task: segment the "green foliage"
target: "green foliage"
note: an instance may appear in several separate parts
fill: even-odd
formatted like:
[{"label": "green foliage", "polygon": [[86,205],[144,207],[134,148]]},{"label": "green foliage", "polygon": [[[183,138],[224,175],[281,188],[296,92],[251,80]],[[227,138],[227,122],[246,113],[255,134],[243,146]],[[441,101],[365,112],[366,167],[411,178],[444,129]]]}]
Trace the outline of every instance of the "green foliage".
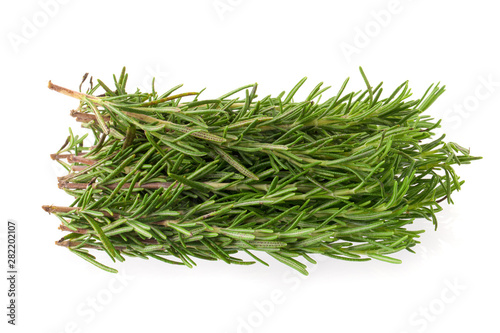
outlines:
[{"label": "green foliage", "polygon": [[[140,92],[126,93],[127,74],[123,70],[113,89],[99,81],[84,94],[50,84],[49,88],[81,100],[72,115],[95,134],[94,146],[83,146],[83,139],[70,134],[64,146],[53,157],[71,171],[59,180],[59,186],[76,199],[70,207],[43,206],[63,222],[61,229],[71,232],[58,243],[95,265],[109,271],[116,271],[96,262],[86,249],[104,250],[113,260],[123,261],[123,255],[157,259],[168,263],[195,266],[194,258],[220,260],[235,264],[251,264],[232,256],[242,250],[256,261],[268,265],[254,254],[264,252],[306,275],[306,266],[296,258],[316,262],[307,254],[321,254],[342,260],[365,261],[371,258],[393,263],[401,261],[387,255],[414,246],[421,232],[405,229],[417,218],[427,219],[437,227],[436,213],[442,209],[439,202],[446,198],[451,204],[451,194],[463,184],[451,166],[479,159],[457,144],[443,142],[444,136],[435,139],[432,131],[440,125],[423,112],[444,92],[444,87],[431,86],[421,100],[409,101],[411,94],[406,81],[388,97],[381,100],[382,84],[372,88],[361,70],[367,90],[345,94],[347,79],[342,85],[338,94],[321,102],[325,89],[319,83],[304,101],[294,101],[295,95],[306,79],[302,79],[286,96],[256,98],[257,84],[244,86],[216,99],[202,99],[199,93],[193,92],[171,95],[179,86],[164,94]],[[104,94],[96,96],[98,87],[103,88]],[[234,97],[244,90],[245,98]]]}]

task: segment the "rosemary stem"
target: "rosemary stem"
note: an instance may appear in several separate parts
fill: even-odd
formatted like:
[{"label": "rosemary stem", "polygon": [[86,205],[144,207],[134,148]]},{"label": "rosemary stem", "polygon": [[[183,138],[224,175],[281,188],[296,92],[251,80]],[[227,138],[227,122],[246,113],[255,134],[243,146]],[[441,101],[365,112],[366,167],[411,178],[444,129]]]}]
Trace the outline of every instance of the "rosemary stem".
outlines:
[{"label": "rosemary stem", "polygon": [[80,100],[84,98],[88,98],[88,99],[96,101],[100,99],[97,97],[78,92],[56,85],[49,81],[48,84],[48,88],[55,91],[70,97],[75,98]]},{"label": "rosemary stem", "polygon": [[[433,84],[421,100],[408,101],[411,94],[407,82],[403,83],[388,97],[381,96],[382,84],[372,87],[360,69],[367,89],[344,94],[347,79],[337,94],[325,100],[321,97],[327,88],[317,85],[304,101],[297,100],[296,93],[306,80],[301,80],[289,92],[257,99],[257,83],[241,87],[214,99],[200,99],[201,92],[178,92],[179,85],[161,94],[156,91],[126,93],[127,75],[124,68],[119,76],[114,77],[114,86],[108,86],[100,80],[83,94],[48,82],[49,89],[79,100],[78,107],[71,111],[71,116],[91,133],[80,136],[71,131],[63,146],[51,157],[67,169],[69,174],[58,178],[58,186],[75,198],[70,207],[47,205],[41,207],[47,212],[56,214],[61,223],[58,229],[70,233],[56,243],[96,266],[110,272],[117,271],[100,263],[86,249],[105,251],[113,260],[124,261],[123,255],[157,259],[169,263],[194,267],[193,257],[239,264],[265,263],[250,252],[261,251],[307,275],[306,266],[294,258],[301,257],[314,263],[308,254],[315,253],[343,260],[364,261],[374,259],[395,263],[401,261],[387,255],[416,246],[421,231],[408,230],[407,226],[420,217],[430,221],[437,227],[437,213],[442,210],[440,202],[447,199],[450,204],[452,192],[459,190],[463,182],[454,171],[454,165],[467,164],[479,157],[470,156],[468,149],[434,136],[433,129],[440,127],[440,122],[422,114],[444,91],[444,87]],[[239,251],[245,251],[256,261],[244,261],[234,256]],[[93,134],[93,147],[84,139]]]}]

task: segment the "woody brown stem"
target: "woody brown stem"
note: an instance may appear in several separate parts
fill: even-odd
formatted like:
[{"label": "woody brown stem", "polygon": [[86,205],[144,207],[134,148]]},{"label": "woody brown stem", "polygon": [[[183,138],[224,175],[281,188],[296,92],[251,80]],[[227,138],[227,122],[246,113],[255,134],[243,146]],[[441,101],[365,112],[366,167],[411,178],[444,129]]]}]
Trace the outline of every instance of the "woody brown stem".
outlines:
[{"label": "woody brown stem", "polygon": [[73,165],[71,168],[72,171],[82,171],[86,169],[88,167],[86,166],[77,166]]},{"label": "woody brown stem", "polygon": [[44,210],[50,214],[53,213],[66,213],[77,210],[81,210],[80,209],[79,207],[65,207],[49,205],[43,205],[42,208]]},{"label": "woody brown stem", "polygon": [[[82,243],[78,241],[74,241],[64,240],[64,238],[60,239],[60,240],[55,242],[56,245],[68,248],[73,247],[75,247],[81,244]],[[87,244],[83,247],[90,249],[101,249],[98,246],[90,244]],[[115,246],[115,248],[120,248],[117,246]],[[124,247],[120,247],[123,249],[124,249]]]},{"label": "woody brown stem", "polygon": [[[80,163],[90,165],[92,165],[96,163],[96,161],[91,159],[85,158],[79,155],[69,154],[51,154],[50,157],[54,160],[66,159],[69,161],[67,162]],[[80,154],[83,155],[84,153]]]},{"label": "woody brown stem", "polygon": [[72,155],[67,158],[68,162],[73,162],[80,163],[88,165],[92,165],[96,163],[96,161],[91,159],[86,158],[79,156]]},{"label": "woody brown stem", "polygon": [[90,231],[88,229],[76,228],[75,230],[71,229],[68,227],[64,225],[60,225],[58,228],[59,230],[64,231],[68,231],[74,233],[82,234],[86,234]]},{"label": "woody brown stem", "polygon": [[[93,121],[97,122],[97,119],[95,115],[81,112],[78,112],[74,110],[71,111],[71,117],[72,115],[75,119],[76,117],[76,121],[81,122],[87,123],[91,121]],[[102,117],[105,122],[109,122],[111,118],[109,116],[105,116],[103,115]]]},{"label": "woody brown stem", "polygon": [[[50,214],[53,213],[67,213],[81,210],[81,208],[79,207],[67,207],[59,206],[47,205],[43,205],[42,208],[44,210]],[[118,218],[121,216],[118,214],[114,214],[112,215],[105,211],[100,212],[102,213],[107,217],[113,217]]]},{"label": "woody brown stem", "polygon": [[58,160],[67,158],[73,154],[50,154],[51,159],[54,160]]},{"label": "woody brown stem", "polygon": [[97,97],[78,92],[53,84],[50,80],[48,83],[48,88],[55,91],[68,96],[71,97],[78,99],[87,98],[91,100],[98,100],[98,98]]}]

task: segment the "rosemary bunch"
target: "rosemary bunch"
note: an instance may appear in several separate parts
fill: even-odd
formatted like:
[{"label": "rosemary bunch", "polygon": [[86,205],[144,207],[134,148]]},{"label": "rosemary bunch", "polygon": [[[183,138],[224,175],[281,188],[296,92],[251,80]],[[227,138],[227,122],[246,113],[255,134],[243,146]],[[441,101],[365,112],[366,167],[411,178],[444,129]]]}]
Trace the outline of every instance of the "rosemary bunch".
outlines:
[{"label": "rosemary bunch", "polygon": [[[257,84],[243,86],[214,99],[202,99],[199,92],[177,93],[177,86],[162,94],[151,92],[126,92],[127,76],[125,67],[111,88],[99,80],[84,93],[71,90],[49,83],[49,88],[79,100],[79,106],[70,114],[94,135],[94,145],[85,147],[83,138],[70,134],[62,148],[51,156],[68,170],[68,174],[59,178],[59,187],[76,199],[69,207],[43,206],[46,211],[57,216],[61,222],[60,229],[70,232],[56,243],[95,265],[111,272],[117,271],[98,262],[88,249],[104,250],[113,261],[123,261],[125,256],[156,259],[169,263],[193,267],[195,258],[245,265],[257,262],[268,265],[255,254],[261,251],[307,275],[306,267],[297,257],[316,263],[309,255],[316,253],[343,260],[360,261],[375,259],[395,263],[401,262],[389,254],[405,249],[411,251],[422,231],[410,231],[405,228],[417,218],[428,219],[437,227],[436,213],[442,210],[440,201],[452,203],[451,194],[463,184],[453,169],[453,164],[465,164],[478,158],[469,155],[469,151],[455,143],[443,141],[444,135],[436,138],[433,132],[441,123],[422,113],[444,92],[444,88],[433,84],[419,100],[408,100],[411,93],[406,81],[387,97],[382,98],[382,83],[373,88],[360,70],[368,89],[344,94],[348,79],[333,97],[322,100],[323,93],[329,88],[318,84],[303,101],[294,100],[295,93],[305,83],[304,78],[288,93],[257,99]],[[255,260],[245,261],[234,256],[242,250]],[[105,94],[95,95],[100,87]]]}]

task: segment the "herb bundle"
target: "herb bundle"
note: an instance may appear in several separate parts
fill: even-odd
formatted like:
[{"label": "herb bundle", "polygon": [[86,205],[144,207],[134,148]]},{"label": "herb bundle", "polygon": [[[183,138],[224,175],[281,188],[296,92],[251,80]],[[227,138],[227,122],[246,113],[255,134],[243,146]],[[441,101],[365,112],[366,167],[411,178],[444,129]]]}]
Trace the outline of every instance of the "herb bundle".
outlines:
[{"label": "herb bundle", "polygon": [[[76,199],[69,207],[43,206],[44,210],[57,216],[61,222],[60,229],[70,232],[56,243],[102,269],[112,272],[117,270],[97,262],[89,250],[104,250],[113,261],[124,261],[125,256],[156,259],[169,263],[193,267],[195,258],[245,265],[256,263],[268,264],[257,256],[261,251],[306,275],[306,266],[297,257],[316,263],[310,254],[319,254],[338,259],[356,261],[376,259],[392,263],[401,263],[389,254],[405,249],[411,252],[421,232],[406,229],[415,219],[425,218],[437,226],[436,213],[442,210],[440,201],[452,203],[451,194],[463,184],[451,166],[479,159],[457,144],[443,141],[444,135],[436,138],[432,131],[441,125],[423,113],[444,91],[444,86],[432,85],[420,100],[407,100],[412,95],[406,81],[386,98],[382,98],[382,83],[372,88],[361,69],[367,88],[363,91],[344,93],[348,80],[343,83],[337,94],[322,101],[323,94],[328,88],[318,84],[303,101],[294,100],[295,93],[305,83],[304,78],[288,93],[257,99],[257,84],[243,86],[215,99],[202,99],[199,92],[178,93],[179,85],[160,95],[153,87],[152,92],[126,92],[127,75],[124,68],[111,88],[98,79],[84,94],[49,83],[49,88],[79,100],[78,108],[70,113],[95,135],[93,145],[83,145],[87,135],[80,137],[71,132],[62,148],[51,156],[68,170],[68,174],[59,178],[59,187]],[[245,261],[234,256],[240,251],[248,254],[254,260]],[[95,94],[100,87],[104,94]]]}]

